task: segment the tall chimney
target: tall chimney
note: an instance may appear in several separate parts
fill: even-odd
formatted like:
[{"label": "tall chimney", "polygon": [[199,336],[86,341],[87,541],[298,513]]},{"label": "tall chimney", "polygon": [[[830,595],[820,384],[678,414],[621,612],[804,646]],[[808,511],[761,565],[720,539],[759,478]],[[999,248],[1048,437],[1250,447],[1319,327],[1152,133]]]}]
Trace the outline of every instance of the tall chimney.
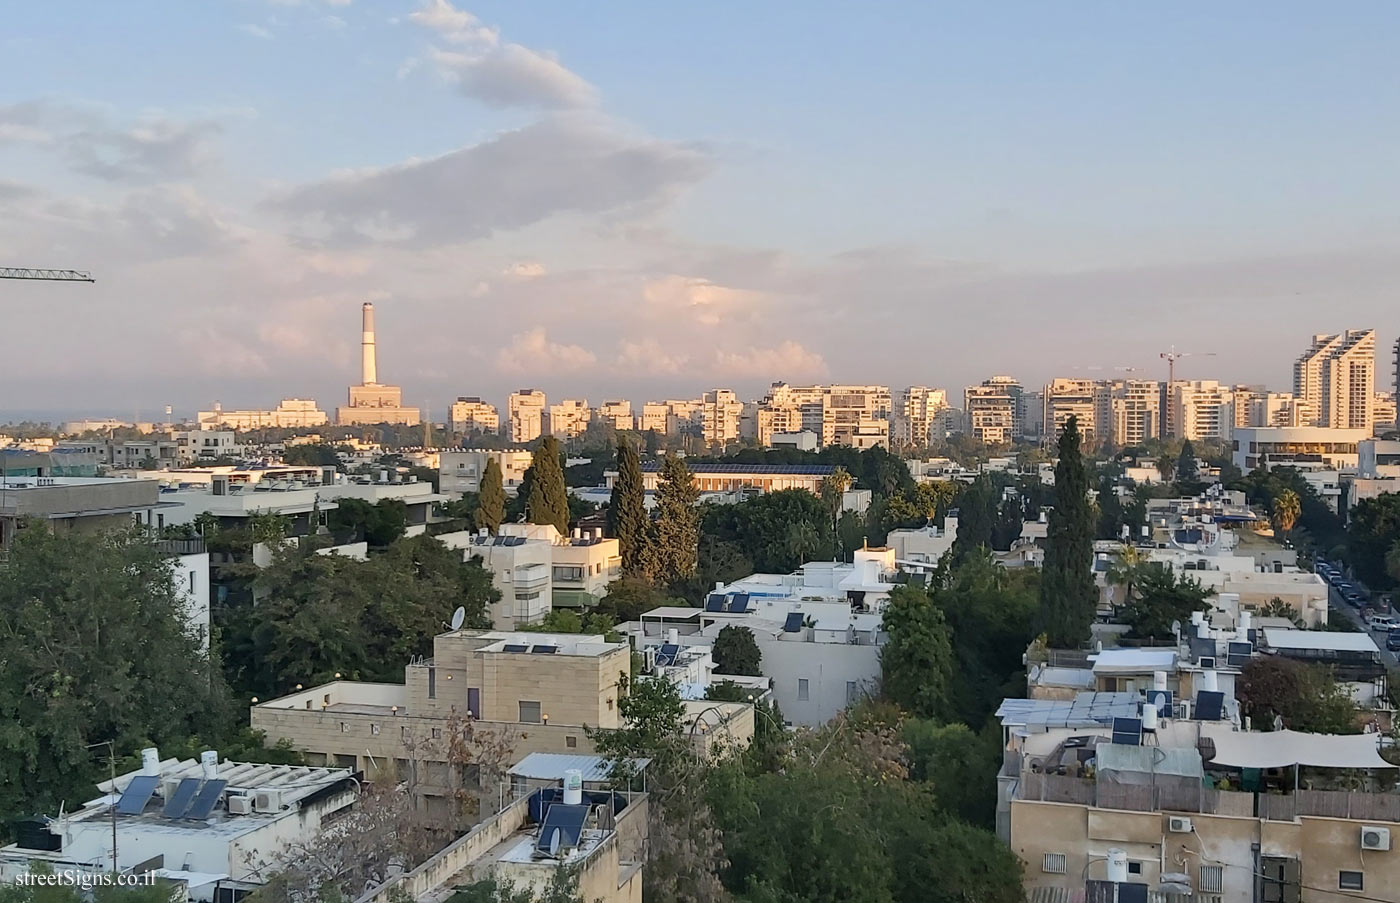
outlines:
[{"label": "tall chimney", "polygon": [[377,385],[376,359],[373,303],[365,302],[362,309],[362,385]]}]

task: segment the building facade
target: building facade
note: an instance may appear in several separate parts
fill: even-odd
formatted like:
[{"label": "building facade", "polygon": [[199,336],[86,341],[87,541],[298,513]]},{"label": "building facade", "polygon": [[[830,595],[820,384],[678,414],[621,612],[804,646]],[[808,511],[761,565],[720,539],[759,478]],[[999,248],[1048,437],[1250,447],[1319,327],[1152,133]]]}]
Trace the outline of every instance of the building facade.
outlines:
[{"label": "building facade", "polygon": [[217,401],[211,411],[200,411],[197,415],[197,422],[203,428],[224,428],[242,431],[265,429],[294,429],[324,426],[330,421],[327,415],[313,399],[285,398],[273,410],[246,410],[224,411]]},{"label": "building facade", "polygon": [[377,382],[377,355],[373,304],[367,302],[362,307],[362,379],[359,385],[350,386],[348,390],[348,405],[337,410],[337,423],[341,425],[372,425],[381,423],[415,425],[421,421],[419,408],[403,406],[401,387]]},{"label": "building facade", "polygon": [[548,430],[550,434],[559,439],[567,440],[581,435],[587,428],[593,414],[586,399],[566,399],[548,407]]},{"label": "building facade", "polygon": [[1168,436],[1195,442],[1212,440],[1223,441],[1229,440],[1235,427],[1234,393],[1231,387],[1212,380],[1174,381],[1168,387]]},{"label": "building facade", "polygon": [[896,401],[891,424],[891,443],[900,448],[926,448],[934,442],[944,440],[949,433],[948,413],[950,409],[946,390],[924,386],[912,386],[903,390]]},{"label": "building facade", "polygon": [[527,388],[518,390],[510,395],[507,400],[508,431],[510,440],[517,443],[533,442],[543,434],[547,415],[545,393],[538,389]]},{"label": "building facade", "polygon": [[1374,398],[1375,343],[1376,338],[1374,329],[1359,329],[1337,334],[1316,334],[1311,345],[1294,364],[1294,395],[1307,405],[1310,416],[1309,425],[1339,429],[1371,429],[1373,425],[1372,406]]},{"label": "building facade", "polygon": [[475,431],[494,433],[500,430],[500,420],[497,408],[476,396],[461,396],[451,405],[449,411],[449,429],[455,433],[466,433]]},{"label": "building facade", "polygon": [[459,496],[463,493],[475,493],[480,491],[481,480],[488,460],[495,459],[502,474],[502,483],[508,495],[515,495],[532,460],[531,451],[520,449],[463,449],[440,452],[439,457],[439,490],[445,494]]},{"label": "building facade", "polygon": [[1017,380],[1008,376],[995,376],[976,386],[969,386],[964,391],[964,408],[970,434],[986,444],[1008,444],[1022,437],[1024,423],[1023,388]]}]

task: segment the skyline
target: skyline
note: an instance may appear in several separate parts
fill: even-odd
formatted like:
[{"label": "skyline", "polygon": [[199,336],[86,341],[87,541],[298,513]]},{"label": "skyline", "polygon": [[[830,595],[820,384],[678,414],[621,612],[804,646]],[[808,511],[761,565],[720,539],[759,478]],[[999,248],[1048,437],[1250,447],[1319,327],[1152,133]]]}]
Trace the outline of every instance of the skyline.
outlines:
[{"label": "skyline", "polygon": [[91,4],[79,20],[41,4],[23,8],[0,46],[0,265],[89,268],[96,285],[0,284],[11,343],[0,367],[6,414],[148,411],[267,406],[295,394],[335,407],[356,372],[358,304],[373,300],[380,314],[381,376],[438,413],[460,394],[502,401],[512,389],[535,384],[554,397],[660,399],[721,385],[752,397],[773,381],[962,387],[1005,372],[1031,385],[1128,365],[1161,380],[1167,346],[1219,354],[1179,365],[1178,376],[1289,388],[1292,363],[1313,333],[1376,327],[1378,387],[1388,390],[1400,229],[1390,163],[1399,127],[1386,114],[1400,95],[1383,37],[1400,12],[1382,4],[1357,7],[1349,22],[1299,3],[1262,11],[1147,10],[875,4],[854,19],[825,4],[699,11],[617,6],[607,21],[572,6],[243,0],[169,12],[153,3]]}]

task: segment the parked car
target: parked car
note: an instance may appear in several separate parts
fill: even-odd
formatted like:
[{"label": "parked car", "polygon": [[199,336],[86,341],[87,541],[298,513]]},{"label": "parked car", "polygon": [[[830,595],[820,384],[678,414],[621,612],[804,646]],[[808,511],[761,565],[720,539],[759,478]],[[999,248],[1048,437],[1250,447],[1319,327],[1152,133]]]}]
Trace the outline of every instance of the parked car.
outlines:
[{"label": "parked car", "polygon": [[1400,622],[1393,617],[1388,615],[1377,615],[1372,617],[1369,623],[1370,630],[1375,631],[1383,631],[1388,633],[1393,629],[1400,628]]},{"label": "parked car", "polygon": [[1400,628],[1392,628],[1387,635],[1386,644],[1386,649],[1393,652],[1400,651]]}]

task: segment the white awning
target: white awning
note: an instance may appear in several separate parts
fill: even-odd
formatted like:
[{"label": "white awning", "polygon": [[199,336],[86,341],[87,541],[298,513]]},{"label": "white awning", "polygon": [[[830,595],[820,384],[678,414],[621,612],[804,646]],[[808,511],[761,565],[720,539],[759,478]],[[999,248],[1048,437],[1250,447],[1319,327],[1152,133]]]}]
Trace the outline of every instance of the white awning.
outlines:
[{"label": "white awning", "polygon": [[1287,767],[1297,765],[1332,768],[1370,769],[1397,768],[1379,756],[1378,748],[1379,734],[1336,735],[1307,733],[1288,730],[1269,732],[1238,732],[1222,728],[1205,729],[1204,733],[1214,742],[1216,753],[1209,765],[1258,769]]}]

